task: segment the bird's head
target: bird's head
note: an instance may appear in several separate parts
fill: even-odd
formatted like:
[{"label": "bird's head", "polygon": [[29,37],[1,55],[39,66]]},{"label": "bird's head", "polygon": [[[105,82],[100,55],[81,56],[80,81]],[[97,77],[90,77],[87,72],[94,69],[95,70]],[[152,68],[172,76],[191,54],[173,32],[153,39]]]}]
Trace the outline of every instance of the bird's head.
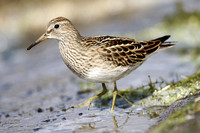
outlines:
[{"label": "bird's head", "polygon": [[53,19],[48,23],[47,28],[45,33],[41,36],[33,43],[27,48],[27,50],[31,50],[30,49],[38,44],[43,41],[50,38],[56,39],[62,41],[62,40],[69,41],[71,39],[76,38],[80,36],[78,32],[71,22],[71,21],[66,18],[62,17],[58,17],[54,19]]}]

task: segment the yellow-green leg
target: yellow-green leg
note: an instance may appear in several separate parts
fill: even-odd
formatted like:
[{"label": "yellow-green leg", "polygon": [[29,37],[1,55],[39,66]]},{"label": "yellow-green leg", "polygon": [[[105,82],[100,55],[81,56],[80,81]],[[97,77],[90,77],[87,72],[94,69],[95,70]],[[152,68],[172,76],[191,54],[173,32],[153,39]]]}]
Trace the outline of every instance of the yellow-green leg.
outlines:
[{"label": "yellow-green leg", "polygon": [[102,96],[107,92],[107,87],[106,89],[105,83],[102,83],[102,86],[103,88],[102,92],[93,97],[88,99],[82,103],[76,106],[69,107],[68,109],[71,109],[81,107],[88,105],[88,111],[89,109],[91,104],[93,100],[94,100],[101,97]]},{"label": "yellow-green leg", "polygon": [[127,99],[120,94],[118,94],[118,88],[117,90],[116,80],[114,83],[113,99],[112,105],[111,112],[113,112],[115,104],[117,94],[118,95],[121,97],[132,106],[134,104],[132,103]]},{"label": "yellow-green leg", "polygon": [[116,98],[116,97],[118,93],[116,82],[115,80],[114,85],[113,98],[112,107],[111,108],[111,112],[113,112],[115,104]]}]

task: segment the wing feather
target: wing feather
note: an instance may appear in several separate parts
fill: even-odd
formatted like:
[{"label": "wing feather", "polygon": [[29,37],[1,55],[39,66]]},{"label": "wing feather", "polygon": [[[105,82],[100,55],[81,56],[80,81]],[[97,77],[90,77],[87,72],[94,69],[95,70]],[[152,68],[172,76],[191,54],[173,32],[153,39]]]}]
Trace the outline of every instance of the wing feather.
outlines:
[{"label": "wing feather", "polygon": [[85,44],[92,45],[90,46],[95,45],[98,47],[97,50],[102,57],[103,58],[108,61],[112,62],[116,65],[121,66],[135,65],[136,63],[140,63],[144,62],[144,61],[148,55],[150,55],[156,52],[161,46],[162,49],[162,47],[165,42],[169,37],[170,36],[165,36],[152,40],[148,41],[144,41],[138,42],[133,39],[121,37],[106,36],[102,36],[100,37],[91,37],[86,39],[87,43]]}]

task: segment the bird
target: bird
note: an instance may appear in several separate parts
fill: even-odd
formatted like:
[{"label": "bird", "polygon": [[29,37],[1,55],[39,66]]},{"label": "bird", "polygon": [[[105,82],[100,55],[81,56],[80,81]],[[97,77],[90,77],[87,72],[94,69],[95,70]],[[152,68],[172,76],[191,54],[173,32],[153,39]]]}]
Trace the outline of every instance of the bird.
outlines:
[{"label": "bird", "polygon": [[69,19],[62,17],[58,17],[51,20],[48,24],[45,33],[41,35],[38,39],[27,48],[27,51],[41,42],[45,40],[50,38],[55,39],[59,41],[59,50],[61,54],[63,60],[67,67],[75,74],[79,77],[87,81],[97,83],[101,83],[103,90],[98,94],[86,100],[82,103],[78,105],[69,107],[68,109],[79,108],[77,107],[88,106],[88,111],[91,104],[95,99],[99,98],[104,95],[108,91],[105,83],[114,83],[112,106],[110,111],[113,112],[117,95],[119,95],[118,92],[116,81],[124,77],[129,74],[145,62],[147,58],[158,51],[172,47],[176,44],[171,43],[173,42],[166,41],[171,35],[166,35],[152,40],[146,41],[137,41],[133,39],[125,37],[107,36],[109,35],[88,37],[82,36]]}]

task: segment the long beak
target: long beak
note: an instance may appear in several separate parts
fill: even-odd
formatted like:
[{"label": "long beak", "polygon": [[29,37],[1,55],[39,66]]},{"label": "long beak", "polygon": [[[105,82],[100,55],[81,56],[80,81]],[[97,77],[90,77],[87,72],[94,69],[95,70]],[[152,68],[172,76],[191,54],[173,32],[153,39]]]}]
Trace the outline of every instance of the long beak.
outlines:
[{"label": "long beak", "polygon": [[26,49],[29,50],[30,50],[30,49],[38,44],[43,41],[47,39],[48,39],[47,36],[46,32],[45,34],[44,34],[40,37]]}]

